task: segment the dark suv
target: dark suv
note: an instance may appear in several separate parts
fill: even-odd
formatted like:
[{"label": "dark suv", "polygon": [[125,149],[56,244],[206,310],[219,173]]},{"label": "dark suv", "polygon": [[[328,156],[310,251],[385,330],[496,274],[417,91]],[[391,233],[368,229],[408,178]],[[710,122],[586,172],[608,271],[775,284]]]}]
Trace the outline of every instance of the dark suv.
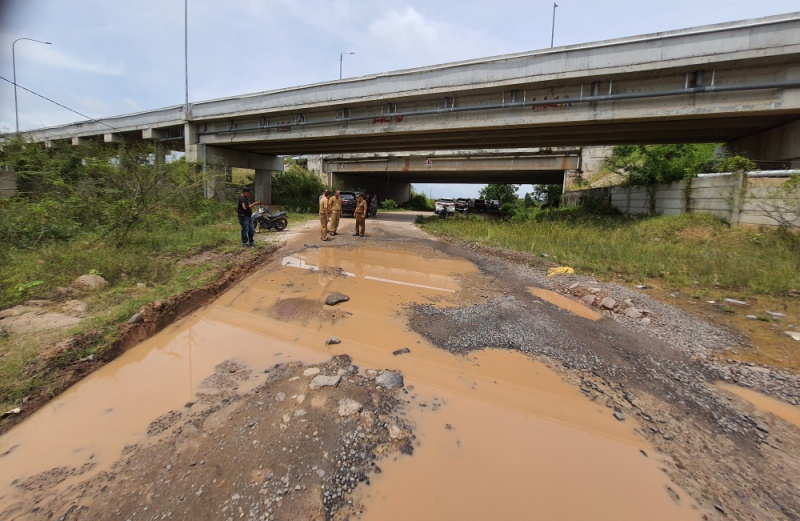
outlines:
[{"label": "dark suv", "polygon": [[464,214],[466,214],[473,210],[473,204],[471,200],[467,198],[458,198],[455,202],[455,210]]},{"label": "dark suv", "polygon": [[489,211],[489,207],[486,200],[480,199],[476,199],[473,203],[473,208],[475,212],[487,212]]},{"label": "dark suv", "polygon": [[356,208],[357,202],[358,192],[346,191],[340,191],[340,197],[342,200],[342,216],[354,216],[354,212]]}]

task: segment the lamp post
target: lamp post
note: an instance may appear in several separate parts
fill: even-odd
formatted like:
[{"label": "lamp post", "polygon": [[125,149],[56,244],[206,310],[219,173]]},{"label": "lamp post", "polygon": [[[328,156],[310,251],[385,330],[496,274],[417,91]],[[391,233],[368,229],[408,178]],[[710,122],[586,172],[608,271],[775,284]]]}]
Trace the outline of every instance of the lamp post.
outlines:
[{"label": "lamp post", "polygon": [[558,4],[554,2],[553,9],[552,25],[551,34],[551,48],[553,48],[554,40],[554,31],[555,23],[556,9],[558,6]]},{"label": "lamp post", "polygon": [[339,79],[342,79],[342,66],[343,56],[346,55],[352,55],[356,53],[354,52],[348,52],[346,53],[340,53],[340,74]]},{"label": "lamp post", "polygon": [[18,41],[23,40],[27,40],[35,42],[44,44],[51,45],[51,42],[40,41],[35,39],[29,38],[17,38],[12,44],[12,59],[13,77],[14,87],[15,109],[16,128],[16,132],[19,133],[18,103],[17,98],[17,83],[16,79],[15,58],[15,45]]}]

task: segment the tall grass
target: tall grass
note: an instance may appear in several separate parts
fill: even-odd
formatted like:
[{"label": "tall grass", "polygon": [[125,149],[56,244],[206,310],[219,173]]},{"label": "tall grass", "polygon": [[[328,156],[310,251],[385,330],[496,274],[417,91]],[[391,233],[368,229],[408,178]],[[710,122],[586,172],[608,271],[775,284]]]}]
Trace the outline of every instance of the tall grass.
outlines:
[{"label": "tall grass", "polygon": [[776,232],[729,227],[724,223],[708,215],[694,214],[645,218],[605,215],[589,215],[577,210],[541,211],[527,219],[493,220],[475,217],[425,221],[424,226],[430,231],[462,240],[541,255],[586,274],[605,276],[618,275],[630,280],[660,279],[674,287],[703,286],[747,293],[768,294],[781,293],[800,287],[800,253]]}]

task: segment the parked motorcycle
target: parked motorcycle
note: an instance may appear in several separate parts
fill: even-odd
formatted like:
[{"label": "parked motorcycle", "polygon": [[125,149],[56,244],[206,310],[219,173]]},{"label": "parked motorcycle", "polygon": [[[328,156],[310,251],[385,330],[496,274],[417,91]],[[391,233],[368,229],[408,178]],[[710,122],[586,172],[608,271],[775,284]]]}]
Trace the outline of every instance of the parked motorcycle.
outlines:
[{"label": "parked motorcycle", "polygon": [[252,218],[254,227],[256,231],[259,231],[275,229],[277,231],[283,231],[288,225],[287,211],[280,211],[273,214],[269,212],[266,208],[262,206],[253,214]]}]

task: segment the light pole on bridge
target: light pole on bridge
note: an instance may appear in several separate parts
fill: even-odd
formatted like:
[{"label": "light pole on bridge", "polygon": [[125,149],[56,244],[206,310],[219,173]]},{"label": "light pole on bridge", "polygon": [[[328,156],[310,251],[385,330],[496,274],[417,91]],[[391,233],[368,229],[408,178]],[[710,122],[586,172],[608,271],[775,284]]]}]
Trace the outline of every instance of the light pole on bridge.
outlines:
[{"label": "light pole on bridge", "polygon": [[554,2],[553,11],[552,23],[551,36],[551,48],[553,48],[554,44],[554,31],[555,23],[556,9],[558,6],[558,4]]},{"label": "light pole on bridge", "polygon": [[17,84],[15,62],[15,44],[19,41],[23,40],[27,40],[35,42],[44,44],[51,45],[51,42],[42,41],[30,38],[23,37],[15,40],[12,44],[12,60],[13,76],[14,88],[15,110],[16,132],[19,133],[18,103],[17,96]]},{"label": "light pole on bridge", "polygon": [[348,52],[346,53],[340,53],[340,74],[339,79],[342,79],[342,68],[343,56],[346,55],[353,55],[356,53],[354,52]]}]

